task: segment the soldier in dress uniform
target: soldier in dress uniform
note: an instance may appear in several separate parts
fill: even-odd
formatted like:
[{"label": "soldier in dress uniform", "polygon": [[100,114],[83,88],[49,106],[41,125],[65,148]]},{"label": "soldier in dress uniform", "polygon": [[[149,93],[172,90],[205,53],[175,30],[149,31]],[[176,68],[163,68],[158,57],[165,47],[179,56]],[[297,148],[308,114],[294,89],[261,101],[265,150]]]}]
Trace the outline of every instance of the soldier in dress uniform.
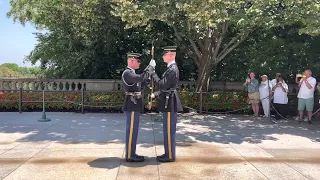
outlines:
[{"label": "soldier in dress uniform", "polygon": [[164,144],[165,154],[161,155],[162,156],[157,156],[157,160],[161,162],[174,162],[176,158],[175,150],[176,148],[176,134],[177,112],[183,111],[182,106],[176,88],[178,87],[179,77],[179,70],[175,61],[176,53],[176,46],[169,46],[162,48],[164,49],[163,58],[164,62],[167,63],[167,68],[160,79],[155,72],[151,76],[153,79],[158,90],[159,90],[151,95],[152,98],[156,97],[159,99],[159,103],[158,107],[159,111],[163,113],[163,122]]},{"label": "soldier in dress uniform", "polygon": [[154,60],[151,60],[149,64],[142,74],[136,74],[134,70],[139,69],[140,63],[139,59],[142,55],[138,53],[127,53],[128,61],[128,65],[127,69],[123,72],[122,77],[123,87],[126,94],[122,109],[126,115],[126,153],[125,157],[127,162],[140,162],[144,161],[144,157],[136,154],[136,145],[138,133],[140,114],[142,110],[143,106],[142,102],[141,89],[148,84],[151,75],[154,71],[156,64]]}]

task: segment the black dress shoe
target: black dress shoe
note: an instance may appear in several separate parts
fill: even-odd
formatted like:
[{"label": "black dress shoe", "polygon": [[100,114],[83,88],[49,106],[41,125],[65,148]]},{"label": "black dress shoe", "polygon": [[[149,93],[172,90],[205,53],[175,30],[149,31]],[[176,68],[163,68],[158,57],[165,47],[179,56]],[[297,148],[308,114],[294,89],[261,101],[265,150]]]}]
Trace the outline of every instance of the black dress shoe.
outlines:
[{"label": "black dress shoe", "polygon": [[135,156],[139,158],[145,159],[144,156],[141,156],[136,154]]},{"label": "black dress shoe", "polygon": [[144,158],[139,157],[135,156],[134,157],[128,158],[126,158],[126,162],[143,162],[144,160]]},{"label": "black dress shoe", "polygon": [[159,158],[163,158],[167,156],[164,154],[163,155],[158,156],[156,157],[157,161]]},{"label": "black dress shoe", "polygon": [[308,124],[311,125],[312,124],[311,120],[308,120]]},{"label": "black dress shoe", "polygon": [[299,119],[298,124],[300,124],[304,121],[300,120]]},{"label": "black dress shoe", "polygon": [[170,159],[167,157],[160,157],[156,159],[160,162],[175,162],[175,159]]}]

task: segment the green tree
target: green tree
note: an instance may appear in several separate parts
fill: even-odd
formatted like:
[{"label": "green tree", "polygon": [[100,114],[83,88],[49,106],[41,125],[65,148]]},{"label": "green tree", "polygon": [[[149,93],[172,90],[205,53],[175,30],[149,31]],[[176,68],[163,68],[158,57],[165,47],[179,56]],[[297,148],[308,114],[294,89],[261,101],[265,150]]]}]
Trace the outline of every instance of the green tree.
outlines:
[{"label": "green tree", "polygon": [[287,1],[277,0],[273,1],[265,0],[245,1],[241,0],[237,1],[226,0],[198,1],[183,0],[165,1],[141,1],[119,0],[113,0],[115,4],[113,13],[117,16],[121,17],[126,24],[126,28],[149,25],[155,20],[164,22],[174,30],[175,37],[173,41],[184,49],[188,50],[187,54],[192,58],[197,66],[198,71],[197,78],[197,91],[202,90],[207,90],[212,70],[230,53],[257,30],[281,26],[284,24],[291,24],[299,21],[303,26],[300,31],[303,33],[316,34],[320,31],[315,28],[319,26],[313,18],[319,18],[319,3],[312,0],[300,1]]},{"label": "green tree", "polygon": [[17,64],[13,63],[4,63],[0,65],[3,67],[7,67],[12,70],[17,72],[19,70],[19,66]]},{"label": "green tree", "polygon": [[18,67],[20,66],[14,63],[4,63],[0,65],[0,76],[5,77],[40,77],[44,77],[45,71],[38,67]]},{"label": "green tree", "polygon": [[19,74],[10,68],[6,66],[0,66],[0,77],[9,77],[13,76],[11,77],[19,76]]},{"label": "green tree", "polygon": [[[39,43],[27,58],[31,63],[41,62],[41,67],[48,70],[47,75],[51,77],[62,78],[108,78],[112,79],[121,77],[121,72],[124,68],[126,63],[126,53],[129,51],[144,52],[146,55],[151,47],[151,34],[143,28],[136,28],[128,30],[124,28],[124,24],[119,17],[114,17],[111,13],[111,6],[104,0],[85,0],[81,1],[75,0],[36,0],[32,1],[20,0],[11,0],[12,9],[8,12],[8,16],[13,17],[14,21],[18,20],[23,24],[28,21],[32,23],[38,28],[44,28],[45,32],[36,34]],[[143,58],[145,63],[152,57]],[[157,44],[161,45],[161,39],[157,39]],[[159,31],[159,36],[164,32]],[[159,25],[160,30],[163,27]]]},{"label": "green tree", "polygon": [[257,31],[245,42],[231,53],[228,57],[218,65],[213,74],[213,78],[216,80],[227,81],[236,81],[240,82],[244,80],[249,71],[253,71],[257,73],[257,78],[263,74],[267,74],[270,78],[274,78],[276,72],[281,72],[287,82],[291,83],[295,83],[295,75],[298,73],[302,73],[306,68],[310,68],[314,73],[315,77],[320,70],[320,50],[318,49],[320,41],[320,37],[313,37],[309,35],[299,35],[300,25],[295,25],[291,26],[287,26],[284,28],[273,28],[267,31]]}]

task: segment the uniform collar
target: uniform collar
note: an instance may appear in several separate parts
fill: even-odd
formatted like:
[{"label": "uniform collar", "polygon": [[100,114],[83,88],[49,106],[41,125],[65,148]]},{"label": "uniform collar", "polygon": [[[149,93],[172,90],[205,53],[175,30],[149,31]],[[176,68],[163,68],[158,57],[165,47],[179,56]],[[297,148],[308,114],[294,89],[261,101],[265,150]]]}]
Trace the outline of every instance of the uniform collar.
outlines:
[{"label": "uniform collar", "polygon": [[135,70],[128,66],[127,67],[127,68],[133,71],[134,73],[135,71]]},{"label": "uniform collar", "polygon": [[172,66],[170,65],[177,63],[175,61],[171,61],[171,62],[167,64],[167,67]]}]

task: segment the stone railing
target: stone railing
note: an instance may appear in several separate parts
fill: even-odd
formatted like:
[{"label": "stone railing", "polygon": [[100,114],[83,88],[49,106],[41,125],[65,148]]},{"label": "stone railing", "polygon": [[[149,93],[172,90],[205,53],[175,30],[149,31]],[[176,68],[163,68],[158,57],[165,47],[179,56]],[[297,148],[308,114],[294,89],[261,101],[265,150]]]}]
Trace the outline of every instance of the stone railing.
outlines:
[{"label": "stone railing", "polygon": [[[0,78],[0,90],[17,90],[21,87],[24,90],[28,90],[32,91],[36,90],[59,91],[80,91],[84,89],[87,91],[122,91],[123,89],[121,80],[116,80],[94,79],[56,79],[34,78]],[[220,89],[218,90],[222,90],[231,89],[244,90],[243,83],[235,82],[211,82],[210,84],[209,91]],[[196,87],[196,82],[192,81],[179,81],[179,90],[194,91]],[[289,84],[289,95],[296,95],[299,90],[297,84]],[[317,86],[320,92],[320,85]]]},{"label": "stone railing", "polygon": [[98,91],[105,90],[109,91],[113,90],[117,90],[119,88],[115,82],[115,80],[101,80],[79,79],[47,79],[41,78],[43,79],[33,78],[1,78],[0,81],[0,90],[17,90],[21,88],[24,90],[28,90],[33,91],[37,90],[56,91],[80,91],[84,89],[91,91],[97,90]]}]

